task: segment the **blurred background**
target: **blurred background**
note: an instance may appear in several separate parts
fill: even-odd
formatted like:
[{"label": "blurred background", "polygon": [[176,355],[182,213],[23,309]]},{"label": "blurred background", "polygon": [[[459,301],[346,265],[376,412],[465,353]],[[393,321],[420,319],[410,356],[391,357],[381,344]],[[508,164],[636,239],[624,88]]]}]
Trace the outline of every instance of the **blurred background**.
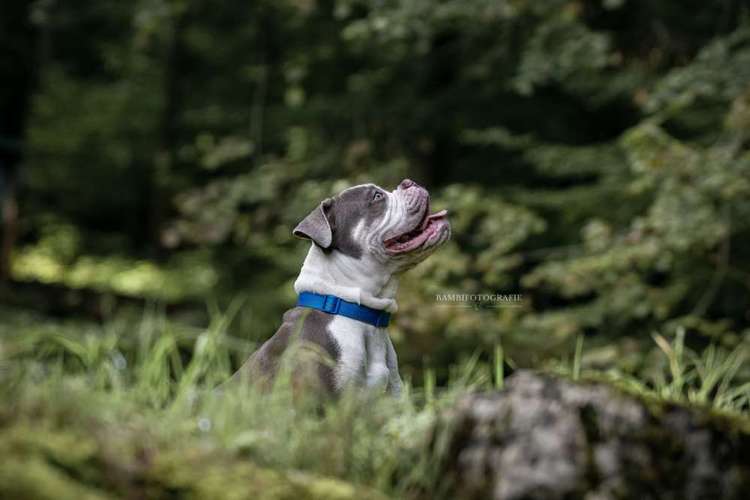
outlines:
[{"label": "blurred background", "polygon": [[[278,327],[282,312],[295,302],[292,284],[309,244],[292,238],[290,229],[323,198],[351,185],[372,181],[390,190],[406,176],[430,188],[435,209],[449,209],[454,236],[450,244],[404,278],[393,334],[405,376],[416,379],[429,366],[443,382],[451,366],[472,355],[486,360],[500,344],[511,366],[537,366],[569,358],[582,338],[584,365],[647,374],[655,358],[654,331],[667,338],[682,330],[693,350],[715,343],[730,350],[750,339],[750,8],[743,0],[504,0],[260,0],[252,1],[160,0],[76,2],[18,0],[4,3],[0,12],[0,192],[3,216],[0,262],[0,334],[24,337],[47,331],[78,333],[116,322],[125,336],[146,310],[157,311],[175,330],[204,327],[214,311],[233,311],[227,330],[240,346],[234,365]],[[435,302],[436,293],[522,294],[521,307],[448,307]]]}]

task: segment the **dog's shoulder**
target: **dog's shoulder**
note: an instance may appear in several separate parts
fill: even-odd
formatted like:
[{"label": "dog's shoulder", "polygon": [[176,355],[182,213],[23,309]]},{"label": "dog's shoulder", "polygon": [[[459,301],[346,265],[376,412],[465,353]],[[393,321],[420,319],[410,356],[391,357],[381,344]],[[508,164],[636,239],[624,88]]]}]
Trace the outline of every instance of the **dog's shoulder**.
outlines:
[{"label": "dog's shoulder", "polygon": [[306,342],[315,344],[324,349],[327,354],[335,359],[338,357],[339,352],[338,346],[330,331],[329,326],[334,316],[318,310],[300,307],[295,307],[285,312],[283,316],[281,325],[275,334],[267,342],[269,349],[275,353],[286,349],[292,341],[299,339]]},{"label": "dog's shoulder", "polygon": [[[340,349],[334,337],[327,328],[334,317],[324,312],[308,308],[294,307],[283,314],[282,323],[276,332],[257,350],[240,370],[248,375],[250,379],[260,379],[273,378],[278,370],[281,359],[295,341],[302,341],[313,346],[327,356],[332,363],[336,363],[340,356]],[[324,379],[332,379],[332,374],[326,373]],[[327,371],[322,366],[321,371]]]}]

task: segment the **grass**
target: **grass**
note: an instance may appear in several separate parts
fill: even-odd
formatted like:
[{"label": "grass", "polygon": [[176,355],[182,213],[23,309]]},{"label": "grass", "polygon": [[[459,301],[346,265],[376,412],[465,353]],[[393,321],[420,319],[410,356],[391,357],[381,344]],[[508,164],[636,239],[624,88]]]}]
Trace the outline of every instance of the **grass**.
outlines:
[{"label": "grass", "polygon": [[503,349],[502,344],[499,342],[495,344],[493,356],[494,374],[494,385],[496,389],[503,389],[504,385],[505,378],[504,365],[505,358]]},{"label": "grass", "polygon": [[576,380],[584,378],[608,381],[626,389],[632,393],[655,400],[706,407],[718,412],[744,418],[750,417],[750,384],[747,380],[747,373],[742,373],[750,356],[750,351],[746,344],[740,344],[731,350],[711,344],[699,352],[689,349],[685,342],[686,330],[680,326],[675,330],[672,341],[660,333],[653,333],[652,337],[662,358],[653,366],[636,375],[622,372],[616,369],[604,370],[584,370],[583,336],[579,335],[576,340],[572,364],[554,363],[551,370]]},{"label": "grass", "polygon": [[127,296],[166,301],[176,301],[207,296],[218,279],[216,269],[206,263],[210,261],[201,251],[189,251],[174,255],[167,263],[162,263],[116,255],[100,256],[81,254],[81,233],[75,226],[57,221],[49,221],[43,226],[38,242],[15,251],[11,272],[15,280],[63,285],[72,289],[88,288],[105,292],[113,292]]},{"label": "grass", "polygon": [[[236,478],[262,476],[290,498],[324,488],[323,498],[336,498],[326,487],[339,491],[359,496],[361,491],[406,498],[433,485],[433,458],[428,454],[429,430],[438,412],[463,392],[488,385],[489,377],[479,374],[475,360],[455,371],[450,390],[437,391],[434,378],[427,369],[423,390],[407,384],[401,399],[351,393],[321,410],[317,402],[293,397],[289,384],[282,377],[269,394],[258,395],[252,388],[237,386],[220,391],[214,389],[231,375],[232,362],[244,358],[253,349],[226,336],[237,305],[222,313],[214,311],[209,327],[198,330],[170,323],[163,315],[149,310],[136,325],[121,321],[98,327],[25,330],[0,336],[0,452],[9,452],[15,468],[37,476],[25,478],[29,484],[66,482],[72,498],[85,490],[94,495],[114,490],[118,496],[139,495],[144,487],[154,496],[168,496],[174,489],[198,498],[212,498],[212,489],[203,482],[202,473],[174,485],[180,470],[209,470],[231,489],[247,483]],[[48,442],[61,444],[52,450],[34,436],[45,435]],[[0,497],[8,493],[0,483]],[[226,467],[214,470],[216,462]]]},{"label": "grass", "polygon": [[[6,319],[0,341],[0,452],[5,458],[0,478],[0,498],[100,498],[127,497],[246,498],[248,484],[259,488],[254,498],[432,498],[437,480],[431,428],[437,416],[466,391],[501,389],[505,383],[504,364],[513,365],[498,342],[487,365],[481,362],[479,352],[451,370],[450,383],[439,388],[434,371],[426,366],[418,388],[406,380],[403,397],[397,399],[352,393],[321,409],[318,402],[294,397],[283,376],[269,394],[259,395],[249,387],[234,386],[222,391],[214,390],[255,347],[226,335],[239,306],[237,302],[224,311],[212,310],[207,328],[193,328],[171,322],[156,310],[147,310],[139,320],[116,319],[101,326],[67,323],[51,325],[25,318],[15,323]],[[686,347],[683,330],[671,342],[657,333],[653,336],[664,363],[650,378],[586,370],[583,337],[577,339],[572,363],[557,366],[556,371],[577,379],[595,375],[652,398],[711,406],[720,411],[747,416],[750,405],[750,385],[739,376],[747,353],[740,348],[730,352],[712,346],[697,354]]]},{"label": "grass", "polygon": [[685,330],[678,327],[674,340],[670,343],[662,335],[653,334],[654,340],[667,359],[669,368],[669,378],[657,373],[656,377],[655,390],[658,395],[665,399],[688,402],[703,405],[709,405],[720,410],[741,413],[750,409],[750,383],[736,384],[739,372],[748,358],[748,349],[742,344],[732,350],[723,349],[711,344],[699,354],[685,347]]}]

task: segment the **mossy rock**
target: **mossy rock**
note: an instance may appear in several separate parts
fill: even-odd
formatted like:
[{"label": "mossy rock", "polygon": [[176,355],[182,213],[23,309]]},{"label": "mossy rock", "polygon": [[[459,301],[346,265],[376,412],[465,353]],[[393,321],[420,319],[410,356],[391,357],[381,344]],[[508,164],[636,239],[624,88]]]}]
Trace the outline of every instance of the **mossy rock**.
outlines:
[{"label": "mossy rock", "polygon": [[577,498],[586,500],[623,499],[745,499],[750,488],[750,434],[744,420],[719,416],[709,410],[643,400],[601,383],[583,383],[522,371],[508,379],[506,390],[465,396],[440,418],[434,431],[433,450],[440,462],[437,489],[448,498],[514,500],[549,500]]}]

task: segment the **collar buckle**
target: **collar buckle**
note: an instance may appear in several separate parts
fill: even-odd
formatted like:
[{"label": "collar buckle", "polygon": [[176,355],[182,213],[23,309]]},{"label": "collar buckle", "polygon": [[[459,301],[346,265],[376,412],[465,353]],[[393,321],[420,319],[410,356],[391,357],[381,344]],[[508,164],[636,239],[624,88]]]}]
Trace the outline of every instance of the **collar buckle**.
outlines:
[{"label": "collar buckle", "polygon": [[322,310],[325,312],[332,314],[338,314],[340,309],[341,302],[340,298],[335,296],[327,295],[323,301]]}]

